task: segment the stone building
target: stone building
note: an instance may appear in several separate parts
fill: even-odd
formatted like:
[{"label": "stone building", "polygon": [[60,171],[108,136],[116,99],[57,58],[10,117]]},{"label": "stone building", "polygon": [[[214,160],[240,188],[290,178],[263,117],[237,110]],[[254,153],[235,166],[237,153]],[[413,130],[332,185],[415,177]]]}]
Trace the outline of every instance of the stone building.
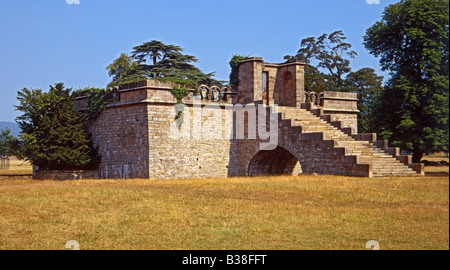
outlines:
[{"label": "stone building", "polygon": [[[90,128],[95,146],[99,149],[102,160],[98,171],[93,174],[99,178],[137,178],[162,179],[274,175],[325,174],[372,177],[387,176],[410,176],[423,175],[423,164],[411,164],[411,157],[400,155],[399,149],[388,147],[387,141],[378,141],[375,134],[357,134],[357,97],[354,93],[326,91],[320,94],[304,92],[304,62],[276,64],[264,62],[262,58],[254,57],[241,62],[238,75],[239,83],[234,89],[203,85],[196,89],[191,89],[190,94],[183,99],[184,105],[176,105],[176,100],[170,91],[175,83],[150,80],[125,85],[114,90],[114,101],[105,108]],[[87,105],[87,98],[82,96],[77,98],[75,110],[83,110]],[[37,172],[37,178],[57,177],[44,172]],[[84,172],[78,172],[74,177],[82,178]],[[179,110],[183,110],[182,117],[177,118]]]}]

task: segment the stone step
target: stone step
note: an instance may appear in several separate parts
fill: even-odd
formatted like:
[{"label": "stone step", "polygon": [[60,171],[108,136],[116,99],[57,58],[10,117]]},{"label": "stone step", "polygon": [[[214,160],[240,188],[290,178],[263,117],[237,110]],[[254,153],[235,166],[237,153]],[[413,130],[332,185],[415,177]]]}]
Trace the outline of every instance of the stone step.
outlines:
[{"label": "stone step", "polygon": [[375,167],[374,165],[373,170],[376,171],[413,171],[413,170],[405,166],[398,165],[400,166],[396,166],[388,167],[390,166],[382,167]]},{"label": "stone step", "polygon": [[357,141],[355,140],[351,137],[344,133],[344,135],[348,137],[353,139],[352,141],[348,142],[344,142],[344,144],[352,146],[354,145],[355,146],[365,146],[376,149],[381,151],[383,150],[374,147],[373,144],[363,141]]},{"label": "stone step", "polygon": [[357,148],[346,147],[347,151],[352,153],[356,153],[363,154],[373,155],[373,154],[378,156],[383,155],[385,155],[385,153],[381,152],[374,151],[369,148],[363,148],[365,149]]},{"label": "stone step", "polygon": [[398,166],[382,166],[378,167],[374,165],[373,167],[374,171],[407,171],[414,171],[408,167],[407,167],[403,165],[399,164]]},{"label": "stone step", "polygon": [[[376,152],[368,151],[363,152],[355,150],[354,153],[359,153],[361,157],[366,158],[376,158],[389,159],[396,160],[394,157],[390,156],[385,153]],[[353,150],[351,149],[347,150],[351,152]]]},{"label": "stone step", "polygon": [[332,128],[337,131],[339,130],[336,127],[329,125],[325,123],[312,122],[308,121],[294,121],[293,124],[297,126],[301,126],[312,127],[312,126],[319,127],[328,127]]},{"label": "stone step", "polygon": [[421,176],[417,174],[398,174],[394,173],[384,174],[375,174],[375,172],[372,176],[375,178],[384,177],[406,177]]},{"label": "stone step", "polygon": [[359,159],[361,163],[370,163],[378,166],[379,165],[387,164],[386,165],[396,164],[400,164],[405,165],[397,160],[393,159],[390,160],[386,159],[380,159],[376,157],[368,158],[363,158],[360,156],[359,155]]},{"label": "stone step", "polygon": [[346,141],[343,143],[339,142],[337,142],[336,146],[339,147],[345,147],[349,149],[356,150],[367,150],[374,153],[382,153],[386,154],[386,152],[378,150],[373,148],[368,145],[349,144],[344,143],[346,142],[352,142],[350,141]]},{"label": "stone step", "polygon": [[346,155],[354,155],[359,156],[359,164],[372,164],[373,172],[373,177],[394,176],[413,176],[418,175],[415,171],[406,166],[394,157],[386,152],[382,149],[376,148],[374,144],[366,141],[359,141],[345,133],[337,127],[326,121],[326,117],[319,117],[307,110],[298,108],[283,107],[279,107],[280,111],[284,119],[290,119],[293,126],[301,126],[301,133],[308,133],[323,132],[326,140],[335,140],[335,147],[345,148]]},{"label": "stone step", "polygon": [[404,163],[400,163],[398,160],[394,159],[380,158],[382,159],[375,157],[364,157],[360,156],[359,159],[362,162],[368,162],[372,163],[376,165],[385,164],[402,164]]},{"label": "stone step", "polygon": [[411,175],[418,174],[414,171],[375,171],[374,169],[373,174],[376,175],[385,175],[389,174],[394,175]]},{"label": "stone step", "polygon": [[302,128],[302,133],[311,132],[318,132],[322,131],[325,132],[329,132],[334,130],[336,130],[332,128],[334,127],[324,126],[326,127],[310,126],[304,125],[300,125]]},{"label": "stone step", "polygon": [[348,153],[346,154],[359,156],[361,161],[368,161],[376,163],[391,163],[393,162],[398,163],[399,161],[394,158],[390,157],[386,157],[377,155],[374,153],[364,153],[346,152]]},{"label": "stone step", "polygon": [[[399,164],[379,165],[373,163],[369,163],[372,164],[374,171],[377,170],[402,170],[411,171],[413,170],[403,164]],[[367,163],[369,162],[365,162],[363,163]]]},{"label": "stone step", "polygon": [[378,157],[374,156],[370,157],[364,156],[360,156],[360,161],[365,163],[368,162],[369,162],[375,165],[386,164],[400,164],[405,165],[394,158],[390,157],[387,158],[383,157]]}]

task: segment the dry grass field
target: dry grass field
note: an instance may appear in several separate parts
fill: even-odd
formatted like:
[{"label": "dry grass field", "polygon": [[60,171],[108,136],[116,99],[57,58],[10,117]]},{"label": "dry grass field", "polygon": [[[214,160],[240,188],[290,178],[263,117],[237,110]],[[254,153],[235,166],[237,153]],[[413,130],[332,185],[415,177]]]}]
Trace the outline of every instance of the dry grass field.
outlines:
[{"label": "dry grass field", "polygon": [[386,178],[377,179],[332,176],[301,176],[297,177],[273,177],[159,181],[153,180],[88,180],[66,181],[0,180],[0,249],[65,249],[66,241],[77,240],[82,250],[144,249],[149,250],[207,249],[296,250],[314,249],[333,250],[339,249],[364,250],[367,240],[377,240],[382,250],[433,249],[449,250],[449,180],[445,177]]},{"label": "dry grass field", "polygon": [[[426,155],[421,159],[424,160],[432,161],[436,162],[443,161],[449,162],[449,158],[446,154],[442,153],[437,153],[430,155]],[[425,166],[425,172],[449,172],[449,166]]]},{"label": "dry grass field", "polygon": [[10,161],[10,169],[8,170],[0,170],[0,175],[4,175],[31,174],[32,172],[32,166],[29,162],[21,160],[15,159],[17,158],[12,158]]}]

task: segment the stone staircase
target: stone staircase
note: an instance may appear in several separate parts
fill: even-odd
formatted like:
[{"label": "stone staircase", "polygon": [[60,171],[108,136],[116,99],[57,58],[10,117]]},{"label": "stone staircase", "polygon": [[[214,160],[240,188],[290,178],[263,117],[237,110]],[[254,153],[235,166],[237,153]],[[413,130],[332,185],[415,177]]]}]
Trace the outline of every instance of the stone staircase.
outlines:
[{"label": "stone staircase", "polygon": [[[401,176],[418,176],[422,175],[419,168],[419,172],[412,169],[407,163],[404,158],[397,158],[384,149],[378,148],[375,142],[371,142],[366,140],[361,140],[361,136],[351,133],[350,129],[346,128],[339,128],[340,123],[332,122],[327,122],[327,115],[316,115],[320,113],[313,109],[309,110],[302,108],[278,106],[278,112],[280,112],[283,120],[291,120],[291,126],[299,129],[302,134],[322,132],[324,140],[333,140],[335,148],[345,148],[345,156],[356,156],[356,164],[372,164],[372,177]],[[397,152],[399,153],[399,148]]]}]

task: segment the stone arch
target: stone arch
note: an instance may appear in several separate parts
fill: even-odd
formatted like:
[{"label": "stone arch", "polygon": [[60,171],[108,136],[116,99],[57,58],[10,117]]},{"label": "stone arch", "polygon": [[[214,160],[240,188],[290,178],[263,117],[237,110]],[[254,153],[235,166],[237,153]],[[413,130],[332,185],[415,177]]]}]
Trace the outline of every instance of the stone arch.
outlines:
[{"label": "stone arch", "polygon": [[298,175],[302,173],[301,165],[299,161],[294,155],[284,148],[278,145],[274,150],[261,150],[256,153],[252,158],[249,163],[247,171],[247,176],[280,175]]}]

